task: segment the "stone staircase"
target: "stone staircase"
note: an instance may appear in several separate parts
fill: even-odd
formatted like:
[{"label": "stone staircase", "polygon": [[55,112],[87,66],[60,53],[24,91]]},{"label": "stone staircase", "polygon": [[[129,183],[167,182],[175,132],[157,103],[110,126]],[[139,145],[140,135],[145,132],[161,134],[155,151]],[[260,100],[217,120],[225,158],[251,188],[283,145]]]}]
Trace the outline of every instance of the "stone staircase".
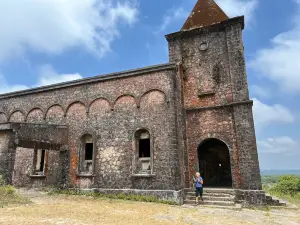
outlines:
[{"label": "stone staircase", "polygon": [[[203,195],[203,199],[204,201],[199,200],[199,205],[204,205],[221,206],[236,207],[235,201],[235,197],[233,189],[219,188],[204,188]],[[185,191],[185,195],[184,204],[187,205],[195,205],[196,201],[195,192],[193,189],[186,189]]]},{"label": "stone staircase", "polygon": [[[204,205],[221,207],[225,207],[233,209],[239,209],[243,207],[245,202],[237,197],[237,193],[234,189],[226,188],[204,188],[203,195],[203,199],[204,201],[199,200],[199,205]],[[195,206],[196,204],[195,189],[185,189],[184,194],[184,205],[186,205]],[[259,191],[265,196],[265,204],[271,206],[286,206],[286,202],[284,202],[278,199],[267,194],[263,191]]]},{"label": "stone staircase", "polygon": [[275,206],[286,206],[287,204],[287,203],[279,199],[268,194],[266,194],[266,200],[268,205]]}]

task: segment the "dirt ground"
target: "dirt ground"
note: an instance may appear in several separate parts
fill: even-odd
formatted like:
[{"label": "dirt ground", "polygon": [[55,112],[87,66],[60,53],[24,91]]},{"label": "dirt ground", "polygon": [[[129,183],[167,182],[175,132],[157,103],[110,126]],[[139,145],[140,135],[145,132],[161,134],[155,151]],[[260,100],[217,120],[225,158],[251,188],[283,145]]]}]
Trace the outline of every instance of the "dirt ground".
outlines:
[{"label": "dirt ground", "polygon": [[164,225],[177,225],[188,224],[192,225],[205,224],[273,224],[282,224],[286,225],[293,224],[300,224],[300,210],[288,209],[255,210],[245,209],[239,211],[235,210],[215,208],[204,206],[194,207],[172,206],[160,204],[135,202],[116,200],[110,200],[96,199],[91,197],[77,196],[51,196],[32,191],[28,192],[24,194],[34,203],[25,205],[11,206],[0,208],[0,224],[11,225],[33,225],[37,224],[48,225],[82,225],[103,224],[126,225],[130,224],[153,225],[159,224]]}]

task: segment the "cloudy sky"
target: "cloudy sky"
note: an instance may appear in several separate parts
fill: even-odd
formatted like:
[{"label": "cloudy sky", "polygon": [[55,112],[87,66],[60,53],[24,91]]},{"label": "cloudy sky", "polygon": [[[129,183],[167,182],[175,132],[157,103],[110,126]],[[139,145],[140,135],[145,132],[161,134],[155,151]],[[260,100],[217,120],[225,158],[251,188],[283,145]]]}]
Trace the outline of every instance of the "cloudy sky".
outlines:
[{"label": "cloudy sky", "polygon": [[[9,0],[0,2],[0,92],[2,93],[107,73],[125,70],[155,64],[168,62],[167,43],[163,35],[179,30],[195,4],[196,0],[67,0]],[[245,15],[246,21],[246,27],[244,31],[245,54],[247,62],[247,70],[251,97],[254,101],[254,110],[256,130],[261,169],[300,169],[300,101],[296,98],[300,98],[300,0],[217,0],[218,3],[230,17],[241,15]]]}]

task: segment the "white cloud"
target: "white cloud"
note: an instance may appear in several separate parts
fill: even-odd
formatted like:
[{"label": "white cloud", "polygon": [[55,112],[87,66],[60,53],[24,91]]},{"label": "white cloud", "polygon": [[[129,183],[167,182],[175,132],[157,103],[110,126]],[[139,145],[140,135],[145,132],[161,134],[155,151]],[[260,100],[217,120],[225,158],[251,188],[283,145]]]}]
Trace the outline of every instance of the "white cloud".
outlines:
[{"label": "white cloud", "polygon": [[293,154],[297,150],[299,145],[296,141],[291,138],[286,136],[281,136],[283,137],[269,138],[266,140],[262,141],[258,141],[258,151],[261,153],[283,154]]},{"label": "white cloud", "polygon": [[38,79],[35,85],[31,86],[31,87],[24,85],[14,84],[16,85],[9,85],[6,80],[4,76],[0,74],[0,94],[18,91],[36,87],[44,86],[59,83],[75,80],[80,79],[83,77],[81,75],[77,73],[71,74],[60,74],[56,72],[52,66],[47,64],[48,65],[43,65],[38,68]]},{"label": "white cloud", "polygon": [[[167,11],[164,16],[163,19],[163,21],[161,25],[154,33],[161,33],[166,31],[169,26],[177,22],[179,22],[183,21],[188,18],[189,14],[183,7],[178,7],[180,8],[173,8]],[[182,24],[183,26],[183,23]]]},{"label": "white cloud", "polygon": [[254,118],[255,124],[257,128],[261,128],[270,124],[275,123],[275,124],[282,123],[290,123],[294,122],[295,118],[289,110],[289,109],[281,105],[277,104],[273,105],[269,105],[265,104],[258,100],[259,99],[253,98],[254,104],[253,108],[254,114]]},{"label": "white cloud", "polygon": [[217,3],[228,16],[231,17],[241,16],[244,15],[245,17],[245,22],[248,23],[253,19],[253,15],[254,11],[258,5],[258,0],[216,0]]},{"label": "white cloud", "polygon": [[294,19],[293,28],[286,32],[281,33],[271,39],[271,47],[267,48],[260,49],[256,54],[255,58],[248,65],[258,74],[264,76],[274,82],[280,87],[282,91],[292,93],[300,93],[300,62],[299,64],[300,54],[300,1],[299,1],[295,1],[299,9],[297,14]]},{"label": "white cloud", "polygon": [[265,87],[263,87],[256,85],[252,85],[250,88],[251,94],[253,94],[255,96],[265,98],[270,98],[272,96],[271,91],[271,90]]},{"label": "white cloud", "polygon": [[6,80],[4,76],[1,73],[0,76],[0,94],[12,92],[18,91],[26,89],[30,88],[29,87],[24,85],[17,85],[19,84],[13,85],[9,85]]},{"label": "white cloud", "polygon": [[58,74],[51,65],[44,65],[39,68],[39,72],[38,81],[36,85],[34,86],[42,86],[65,82],[75,80],[84,78],[79,74],[78,73],[72,74]]},{"label": "white cloud", "polygon": [[110,44],[119,34],[118,30],[121,23],[128,25],[132,25],[137,19],[138,11],[136,4],[132,3],[128,0],[120,0],[117,4],[115,0],[82,0],[78,1],[70,0],[11,0],[7,1],[0,1],[0,61],[22,54],[29,50],[30,51],[52,54],[59,54],[72,47],[82,46],[86,49],[95,53],[102,57],[106,52],[110,51]]}]

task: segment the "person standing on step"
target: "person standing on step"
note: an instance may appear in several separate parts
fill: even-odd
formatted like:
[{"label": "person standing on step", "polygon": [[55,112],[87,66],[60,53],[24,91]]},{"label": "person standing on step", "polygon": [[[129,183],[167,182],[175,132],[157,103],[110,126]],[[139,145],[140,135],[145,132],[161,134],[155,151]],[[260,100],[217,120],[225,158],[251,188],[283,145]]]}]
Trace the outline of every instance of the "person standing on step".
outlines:
[{"label": "person standing on step", "polygon": [[199,194],[201,199],[203,202],[203,179],[198,171],[196,174],[196,178],[194,178],[195,187],[196,191],[196,204],[200,203],[199,202]]}]

